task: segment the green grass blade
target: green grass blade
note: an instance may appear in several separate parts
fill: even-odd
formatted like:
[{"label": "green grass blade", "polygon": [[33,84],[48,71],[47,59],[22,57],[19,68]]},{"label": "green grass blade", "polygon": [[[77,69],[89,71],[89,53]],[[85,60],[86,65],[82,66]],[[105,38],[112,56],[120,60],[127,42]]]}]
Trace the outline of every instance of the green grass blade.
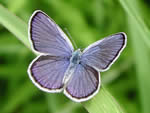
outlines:
[{"label": "green grass blade", "polygon": [[141,17],[141,16],[138,6],[138,0],[120,0],[120,2],[123,7],[127,13],[128,14],[129,28],[131,36],[135,59],[136,65],[137,77],[139,85],[140,101],[141,101],[142,109],[142,113],[150,113],[150,109],[149,104],[150,106],[150,97],[149,99],[150,92],[149,88],[150,90],[149,80],[150,82],[149,73],[150,73],[149,66],[150,62],[149,58],[150,58],[149,52],[150,44],[150,31],[144,22],[144,21]]},{"label": "green grass blade", "polygon": [[[115,100],[107,90],[102,87],[99,93],[92,99],[86,102],[82,103],[82,104],[87,110],[88,111],[91,113],[123,113],[123,112],[120,107]],[[28,48],[30,44],[29,43],[27,39],[27,24],[26,24],[21,20],[17,17],[11,13],[6,9],[0,5],[0,23],[5,27],[17,37],[17,39],[21,40],[25,45],[27,45]],[[13,107],[10,107],[10,109],[13,109]]]},{"label": "green grass blade", "polygon": [[85,108],[91,113],[124,113],[122,109],[121,109],[119,105],[109,92],[103,87],[102,86],[98,94],[90,100],[86,102],[84,102],[82,103]]},{"label": "green grass blade", "polygon": [[1,24],[6,28],[18,38],[18,40],[19,40],[24,43],[27,47],[30,47],[30,45],[28,41],[28,34],[27,36],[28,32],[28,25],[19,18],[13,14],[11,13],[5,8],[1,5],[0,6],[0,24]]},{"label": "green grass blade", "polygon": [[142,109],[142,113],[150,113],[150,106],[149,108],[150,102],[150,84],[149,86],[150,76],[149,78],[150,71],[149,67],[150,61],[149,49],[145,44],[143,40],[141,40],[141,37],[144,35],[140,33],[137,25],[133,19],[131,18],[129,18],[129,23],[131,31],[131,36],[134,52],[135,60],[136,64],[137,80],[138,78],[139,88],[140,98]]},{"label": "green grass blade", "polygon": [[137,26],[138,31],[139,31],[142,35],[141,39],[144,40],[145,44],[150,48],[150,37],[149,39],[150,35],[150,32],[148,28],[145,24],[143,19],[142,19],[138,9],[137,9],[136,5],[138,1],[130,0],[119,0],[121,4],[127,13],[135,22],[135,23]]}]

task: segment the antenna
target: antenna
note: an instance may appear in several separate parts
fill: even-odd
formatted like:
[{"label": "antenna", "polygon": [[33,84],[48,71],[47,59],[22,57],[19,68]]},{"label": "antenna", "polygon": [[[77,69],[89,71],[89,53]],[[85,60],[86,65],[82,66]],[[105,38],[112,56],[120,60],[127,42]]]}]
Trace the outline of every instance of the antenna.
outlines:
[{"label": "antenna", "polygon": [[86,48],[81,48],[81,52],[82,51]]},{"label": "antenna", "polygon": [[77,46],[75,42],[72,38],[70,34],[67,29],[68,28],[64,28],[65,31],[73,43],[73,44],[75,47],[76,50],[77,48]]}]

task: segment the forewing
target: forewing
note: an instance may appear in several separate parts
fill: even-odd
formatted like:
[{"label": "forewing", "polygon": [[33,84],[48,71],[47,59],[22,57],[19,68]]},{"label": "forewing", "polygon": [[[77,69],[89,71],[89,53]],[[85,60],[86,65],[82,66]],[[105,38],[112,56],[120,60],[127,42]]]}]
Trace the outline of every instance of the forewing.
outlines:
[{"label": "forewing", "polygon": [[48,92],[58,92],[62,91],[64,84],[62,82],[66,69],[67,70],[69,63],[69,59],[65,59],[63,58],[46,55],[44,56],[40,56],[35,59],[30,65],[28,69],[28,71],[30,78],[35,85],[42,90]]},{"label": "forewing", "polygon": [[118,57],[126,45],[126,39],[127,41],[125,33],[117,33],[119,34],[115,34],[107,37],[101,40],[96,42],[88,47],[84,50],[82,55],[81,57],[81,61],[88,65],[92,66],[100,71],[104,71],[108,69]]},{"label": "forewing", "polygon": [[93,68],[87,65],[82,64],[78,64],[78,65],[75,70],[73,74],[72,73],[72,77],[66,86],[65,91],[64,89],[64,94],[68,97],[74,101],[79,102],[80,102],[88,100],[94,96],[98,91],[100,87],[100,76],[98,72],[99,71],[97,71]]},{"label": "forewing", "polygon": [[29,37],[31,40],[32,46],[33,44],[33,48],[36,52],[45,53],[54,56],[71,56],[73,49],[73,47],[70,41],[63,31],[59,27],[54,21],[43,12],[38,10],[39,11],[35,11],[31,17],[30,21],[29,22]]}]

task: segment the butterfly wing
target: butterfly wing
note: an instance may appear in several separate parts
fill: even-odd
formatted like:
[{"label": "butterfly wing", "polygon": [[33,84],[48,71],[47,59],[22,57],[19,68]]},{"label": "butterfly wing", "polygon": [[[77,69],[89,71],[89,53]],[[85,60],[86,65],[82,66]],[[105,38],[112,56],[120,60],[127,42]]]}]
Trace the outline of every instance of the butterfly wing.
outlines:
[{"label": "butterfly wing", "polygon": [[30,39],[33,46],[33,50],[40,53],[45,53],[54,56],[71,56],[73,49],[73,47],[70,41],[66,35],[65,34],[54,21],[43,12],[38,10],[39,11],[35,11],[31,17],[30,21],[29,22],[29,39]]},{"label": "butterfly wing", "polygon": [[51,56],[47,55],[41,55],[43,56],[38,56],[30,65],[28,69],[28,73],[30,78],[35,85],[42,90],[48,92],[59,92],[63,90],[63,88],[64,84],[62,83],[63,77],[64,79],[65,72],[67,69],[69,65],[69,59],[65,59],[60,57]]},{"label": "butterfly wing", "polygon": [[127,41],[125,33],[117,33],[119,34],[115,34],[107,37],[99,41],[98,41],[93,44],[89,46],[84,50],[82,55],[81,57],[81,61],[88,65],[89,65],[100,71],[104,71],[108,69],[118,57],[126,45],[126,39]]},{"label": "butterfly wing", "polygon": [[74,101],[79,102],[85,101],[93,97],[98,91],[100,87],[100,76],[98,72],[99,71],[97,71],[93,68],[85,64],[81,63],[80,65],[79,63],[75,70],[73,74],[72,73],[72,78],[71,78],[66,86],[65,91],[64,89],[64,94],[68,97]]}]

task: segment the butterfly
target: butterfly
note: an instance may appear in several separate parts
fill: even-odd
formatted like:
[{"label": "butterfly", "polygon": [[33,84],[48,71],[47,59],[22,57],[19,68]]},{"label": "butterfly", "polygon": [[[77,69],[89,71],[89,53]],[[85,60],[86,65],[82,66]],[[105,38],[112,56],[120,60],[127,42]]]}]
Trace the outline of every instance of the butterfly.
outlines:
[{"label": "butterfly", "polygon": [[86,101],[90,99],[97,94],[99,90],[101,85],[100,72],[108,70],[112,64],[116,61],[123,49],[125,48],[127,40],[126,34],[122,32],[109,36],[90,45],[82,51],[80,49],[74,50],[73,46],[71,42],[67,36],[55,22],[46,14],[40,10],[36,10],[32,15],[29,21],[29,39],[31,43],[32,49],[35,52],[39,54],[30,64],[28,68],[28,74],[33,83],[41,90],[46,92],[53,93],[63,92],[67,97],[76,102],[81,102]]}]

